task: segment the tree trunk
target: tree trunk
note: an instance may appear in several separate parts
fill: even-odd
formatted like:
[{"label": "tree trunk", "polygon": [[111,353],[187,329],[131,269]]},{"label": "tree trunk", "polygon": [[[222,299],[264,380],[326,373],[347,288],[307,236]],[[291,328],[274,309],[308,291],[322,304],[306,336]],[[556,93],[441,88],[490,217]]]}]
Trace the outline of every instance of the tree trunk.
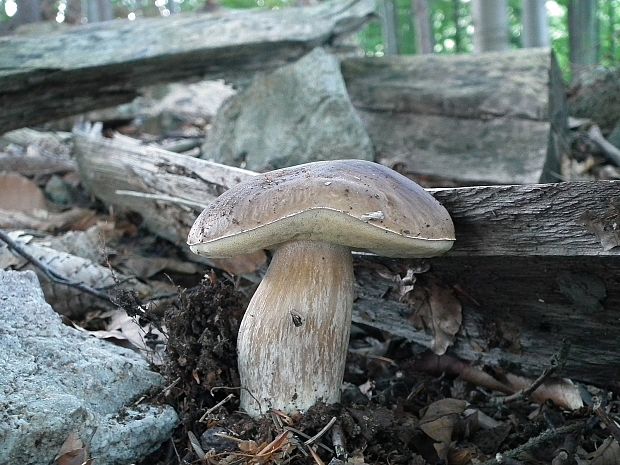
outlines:
[{"label": "tree trunk", "polygon": [[385,55],[397,55],[399,52],[399,48],[397,30],[397,19],[395,9],[394,0],[381,0],[380,2],[382,9],[381,19],[383,36],[385,47]]},{"label": "tree trunk", "polygon": [[37,22],[42,20],[42,11],[40,3],[40,0],[22,0],[18,2],[18,7],[14,21],[15,25],[17,26],[25,24]]},{"label": "tree trunk", "polygon": [[463,36],[462,29],[460,25],[460,21],[461,17],[460,12],[460,0],[452,0],[452,9],[453,19],[455,30],[453,38],[455,44],[454,51],[458,53],[463,51],[462,36]]},{"label": "tree trunk", "polygon": [[489,51],[503,51],[509,49],[508,26],[508,15],[507,0],[472,0],[472,13],[474,25],[474,51],[477,53]]},{"label": "tree trunk", "polygon": [[570,0],[568,7],[570,57],[572,75],[573,81],[578,80],[583,72],[592,67],[598,63],[598,38],[597,4],[596,0]]},{"label": "tree trunk", "polygon": [[113,11],[112,7],[111,0],[82,0],[82,10],[88,21],[90,23],[105,21],[113,19]]},{"label": "tree trunk", "polygon": [[550,45],[549,29],[546,9],[545,4],[545,0],[523,0],[523,34],[522,32],[523,47],[527,48],[532,47],[546,47]]},{"label": "tree trunk", "polygon": [[428,0],[413,0],[413,8],[415,19],[416,50],[418,54],[428,54],[433,53],[434,41],[432,24],[431,19],[431,14],[428,3]]}]

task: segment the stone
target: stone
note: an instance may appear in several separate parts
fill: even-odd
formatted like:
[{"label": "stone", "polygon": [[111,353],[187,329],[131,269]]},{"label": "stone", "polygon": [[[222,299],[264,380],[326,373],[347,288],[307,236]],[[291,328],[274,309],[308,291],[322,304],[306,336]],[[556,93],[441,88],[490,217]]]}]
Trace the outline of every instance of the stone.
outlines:
[{"label": "stone", "polygon": [[233,166],[239,166],[256,171],[266,171],[313,161],[353,158],[368,160],[374,160],[373,146],[360,118],[351,103],[341,74],[339,60],[318,47],[297,62],[282,67],[268,74],[256,76],[250,85],[226,101],[215,117],[203,148],[202,158]]},{"label": "stone", "polygon": [[48,464],[53,461],[61,446],[71,433],[76,434],[97,458],[97,465],[118,465],[132,463],[154,450],[170,436],[179,420],[172,407],[132,403],[151,390],[162,386],[163,378],[149,369],[147,362],[137,353],[95,338],[63,324],[59,315],[46,303],[36,275],[32,272],[0,271],[0,394],[0,463]]}]

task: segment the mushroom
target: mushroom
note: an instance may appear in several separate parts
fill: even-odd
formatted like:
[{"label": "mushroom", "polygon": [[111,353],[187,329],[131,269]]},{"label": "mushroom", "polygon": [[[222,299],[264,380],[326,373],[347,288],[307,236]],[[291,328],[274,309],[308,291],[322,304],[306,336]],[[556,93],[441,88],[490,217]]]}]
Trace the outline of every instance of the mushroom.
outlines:
[{"label": "mushroom", "polygon": [[240,326],[238,338],[238,359],[241,384],[241,408],[254,417],[270,408],[289,412],[306,410],[319,400],[329,404],[339,402],[350,331],[354,280],[351,249],[389,257],[431,257],[447,251],[455,241],[453,224],[447,211],[419,185],[387,167],[362,160],[340,160],[309,163],[258,175],[229,189],[206,208],[196,220],[189,234],[188,243],[193,252],[210,258],[226,258],[263,249],[273,249],[273,257],[266,274],[250,302]]}]

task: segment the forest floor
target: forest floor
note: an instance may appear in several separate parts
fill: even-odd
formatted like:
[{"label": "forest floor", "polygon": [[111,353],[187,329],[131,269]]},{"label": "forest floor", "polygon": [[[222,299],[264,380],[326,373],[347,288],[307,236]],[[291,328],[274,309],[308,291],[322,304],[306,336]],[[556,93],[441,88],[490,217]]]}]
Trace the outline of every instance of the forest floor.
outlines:
[{"label": "forest floor", "polygon": [[533,402],[526,396],[506,396],[464,381],[458,376],[434,376],[418,366],[421,356],[414,353],[410,344],[356,325],[354,329],[347,361],[341,404],[317,405],[304,414],[289,415],[274,411],[257,420],[239,411],[238,392],[239,380],[235,350],[236,336],[247,298],[235,290],[228,277],[213,274],[193,288],[181,290],[177,300],[153,318],[155,324],[167,326],[169,339],[165,364],[160,367],[166,378],[168,387],[154,396],[156,400],[172,404],[180,414],[182,422],[174,438],[141,464],[184,464],[197,463],[220,464],[399,464],[417,465],[516,464],[620,464],[620,451],[616,436],[620,429],[603,425],[620,412],[620,397],[589,387],[589,394],[603,395],[606,408],[593,404],[585,386],[582,391],[591,404],[570,412],[549,402],[542,405]]},{"label": "forest floor", "polygon": [[[509,396],[472,383],[459,373],[458,363],[444,374],[433,374],[433,354],[420,353],[420,348],[372,328],[353,325],[340,405],[317,405],[302,415],[271,412],[258,421],[239,411],[239,379],[236,356],[236,340],[239,324],[256,283],[242,281],[216,269],[204,276],[205,266],[185,263],[176,247],[144,231],[138,215],[119,215],[86,194],[75,171],[67,167],[61,177],[48,173],[20,173],[31,183],[32,195],[23,195],[12,204],[15,209],[33,201],[40,208],[55,202],[58,212],[36,221],[27,215],[0,218],[0,228],[47,231],[51,237],[95,227],[107,237],[104,246],[90,258],[109,268],[122,269],[167,298],[147,304],[131,292],[118,292],[114,299],[122,315],[102,308],[66,321],[110,341],[148,352],[155,368],[165,376],[166,388],[152,394],[149,401],[171,404],[182,419],[174,437],[140,465],[206,464],[385,464],[430,465],[503,464],[620,465],[620,428],[615,418],[620,417],[620,394],[588,386],[577,387],[585,406],[572,410],[551,401],[541,405],[533,401],[528,391]],[[150,118],[146,123],[156,125],[150,132],[167,136],[149,136],[144,125],[121,121],[110,122],[108,127],[161,147],[183,146],[187,154],[196,156],[205,121],[195,124],[188,120],[173,128],[161,128],[162,118]],[[564,174],[570,179],[620,179],[620,170],[603,156],[584,131],[576,130],[572,155]],[[2,144],[2,152],[21,151],[32,156],[45,149],[38,145]],[[0,185],[7,189],[16,179],[1,176]],[[554,362],[550,360],[548,367],[541,367],[541,380]],[[39,197],[42,191],[48,196],[44,203]],[[136,336],[135,327],[143,328]]]}]

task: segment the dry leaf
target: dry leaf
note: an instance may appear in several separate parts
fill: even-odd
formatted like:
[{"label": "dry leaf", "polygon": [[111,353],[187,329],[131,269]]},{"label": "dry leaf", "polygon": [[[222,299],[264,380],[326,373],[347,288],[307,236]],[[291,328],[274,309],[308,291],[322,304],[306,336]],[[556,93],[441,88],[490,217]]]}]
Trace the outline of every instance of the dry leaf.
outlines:
[{"label": "dry leaf", "polygon": [[213,264],[216,268],[221,269],[231,274],[236,276],[253,273],[266,263],[267,259],[265,252],[261,250],[249,254],[245,254],[230,258],[222,259],[212,259]]},{"label": "dry leaf", "polygon": [[58,465],[79,465],[91,463],[91,459],[88,458],[88,451],[79,437],[76,432],[71,432],[66,439],[60,449],[55,459],[55,463]]},{"label": "dry leaf", "polygon": [[611,437],[608,437],[598,448],[594,453],[590,454],[590,458],[591,460],[590,465],[618,465],[620,462],[620,446],[618,442]]},{"label": "dry leaf", "polygon": [[461,415],[467,407],[467,402],[462,400],[447,398],[435,402],[427,407],[421,420],[420,419],[419,427],[424,433],[435,441],[433,445],[439,458],[446,460],[452,439],[453,433]]},{"label": "dry leaf", "polygon": [[412,292],[408,298],[409,302],[417,310],[412,318],[413,324],[418,328],[426,328],[430,329],[433,335],[432,349],[435,354],[439,355],[443,355],[447,349],[454,341],[455,336],[460,328],[462,321],[462,307],[459,300],[455,296],[452,290],[433,283],[427,290],[418,287]]},{"label": "dry leaf", "polygon": [[0,227],[8,229],[35,229],[41,231],[47,231],[73,229],[83,230],[91,226],[96,222],[96,214],[94,211],[80,208],[74,208],[58,213],[50,212],[46,210],[36,210],[32,212],[25,212],[6,210],[0,208]]},{"label": "dry leaf", "polygon": [[108,312],[105,316],[112,318],[104,330],[89,331],[74,324],[74,328],[100,339],[115,339],[121,341],[126,341],[132,346],[140,351],[155,365],[162,365],[164,357],[163,351],[166,343],[166,336],[155,328],[150,326],[144,327],[141,326],[123,310],[119,309]]},{"label": "dry leaf", "polygon": [[201,269],[197,264],[191,262],[172,259],[173,258],[157,257],[132,256],[114,265],[122,269],[128,274],[134,275],[145,280],[165,270],[186,274],[192,274],[199,273]]},{"label": "dry leaf", "polygon": [[15,173],[0,172],[0,209],[8,211],[30,213],[39,210],[46,210],[47,206],[45,198],[38,186],[27,178]]}]

